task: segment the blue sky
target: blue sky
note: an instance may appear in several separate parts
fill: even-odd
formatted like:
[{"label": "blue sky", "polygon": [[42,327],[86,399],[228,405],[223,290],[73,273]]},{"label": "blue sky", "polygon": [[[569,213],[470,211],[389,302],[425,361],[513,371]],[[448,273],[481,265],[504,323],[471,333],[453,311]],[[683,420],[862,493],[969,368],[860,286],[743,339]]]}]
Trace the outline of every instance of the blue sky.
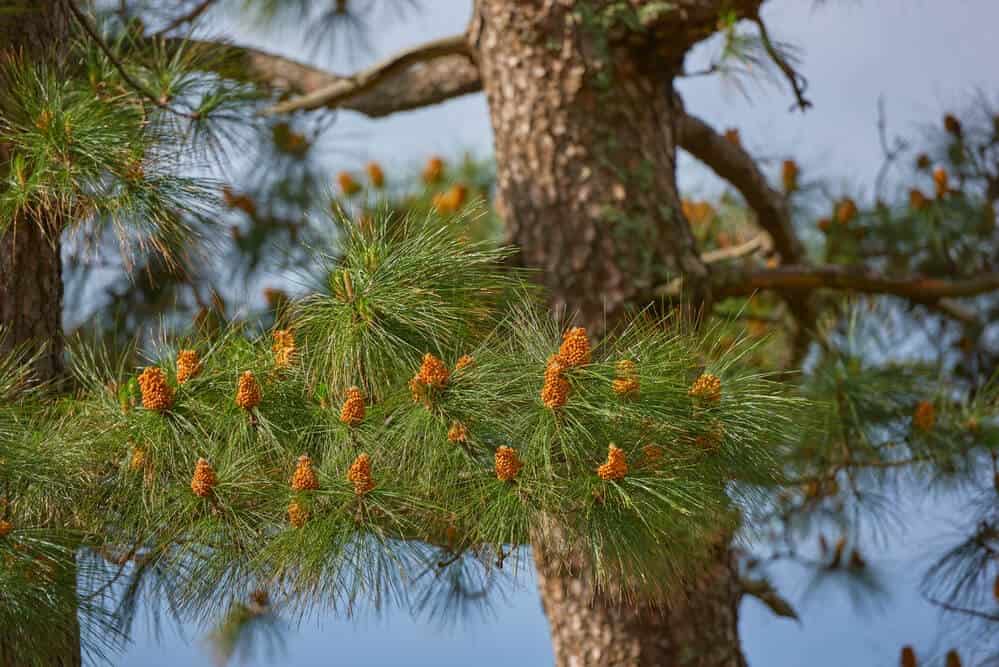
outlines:
[{"label": "blue sky", "polygon": [[[720,128],[739,127],[745,145],[766,157],[796,156],[805,168],[844,186],[869,184],[881,163],[876,124],[878,96],[884,96],[890,130],[911,135],[970,98],[976,88],[997,96],[999,3],[994,0],[831,0],[818,9],[811,0],[772,0],[764,11],[775,37],[799,45],[814,107],[805,114],[787,111],[792,101],[786,89],[750,88],[751,100],[716,80],[690,80],[679,84],[688,108]],[[752,600],[742,608],[742,639],[751,664],[775,667],[897,664],[898,647],[907,642],[921,648],[923,656],[938,656],[949,647],[938,639],[939,619],[912,588],[923,561],[911,556],[940,543],[939,532],[953,520],[954,508],[940,505],[899,509],[909,521],[910,532],[898,534],[869,557],[893,592],[880,609],[860,616],[840,590],[821,590],[803,600],[806,583],[793,568],[782,569],[778,582],[803,611],[802,624],[776,618]],[[392,613],[359,621],[329,617],[313,619],[286,634],[284,651],[272,662],[263,659],[250,664],[313,665],[543,665],[551,663],[547,626],[529,576],[488,621],[475,620],[448,628]],[[330,170],[356,168],[372,157],[390,166],[418,163],[431,153],[453,154],[465,149],[489,156],[492,140],[484,98],[477,95],[374,122],[344,113],[333,130],[346,150],[330,157]],[[405,23],[382,26],[373,37],[372,62],[404,46],[460,31],[468,17],[469,0],[423,0],[426,11]],[[115,663],[142,667],[213,664],[196,628],[187,628],[184,639],[169,631],[158,640],[142,624],[133,644]],[[702,171],[684,161],[680,181],[686,189],[713,189],[718,185]],[[298,39],[256,40],[256,44],[305,60],[309,54],[282,47],[299,44]],[[333,62],[332,67],[341,73],[353,69],[345,62]]]}]

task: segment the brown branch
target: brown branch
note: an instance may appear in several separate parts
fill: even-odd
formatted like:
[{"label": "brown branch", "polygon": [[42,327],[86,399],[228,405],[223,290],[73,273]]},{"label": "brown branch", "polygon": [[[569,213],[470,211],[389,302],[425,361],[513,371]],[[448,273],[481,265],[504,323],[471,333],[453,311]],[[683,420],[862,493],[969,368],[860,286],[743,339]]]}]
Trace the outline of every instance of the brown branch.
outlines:
[{"label": "brown branch", "polygon": [[269,114],[287,113],[299,110],[312,110],[325,107],[333,108],[339,106],[342,101],[357,97],[373,90],[382,83],[412,68],[429,63],[437,59],[452,56],[460,56],[472,63],[472,53],[468,44],[466,35],[462,34],[433,41],[402,52],[370,68],[348,77],[343,77],[309,94],[280,103],[268,110]]},{"label": "brown branch", "polygon": [[161,36],[172,31],[182,25],[196,20],[219,0],[202,0],[189,11],[175,18],[163,28],[155,33],[155,36]]},{"label": "brown branch", "polygon": [[785,56],[781,54],[772,41],[765,23],[757,9],[750,18],[757,25],[764,48],[770,57],[789,81],[796,100],[795,106],[803,112],[813,105],[804,95],[808,84],[806,79],[792,67]]},{"label": "brown branch", "polygon": [[[325,106],[353,111],[375,118],[435,104],[460,96],[481,91],[481,84],[477,66],[467,55],[446,55],[385,75],[377,84],[366,90],[354,89],[350,95],[332,100]],[[230,79],[254,85],[264,90],[294,93],[305,98],[327,89],[347,87],[354,78],[341,76],[300,62],[261,50],[218,41],[171,38],[156,40],[170,53],[186,48],[199,57],[193,65]]]},{"label": "brown branch", "polygon": [[761,269],[746,271],[717,272],[714,293],[719,298],[746,296],[760,290],[772,290],[785,293],[806,292],[821,289],[847,290],[870,294],[894,295],[917,303],[935,303],[943,299],[970,297],[999,290],[999,273],[986,273],[973,278],[950,280],[919,276],[887,277],[863,267],[846,265],[801,266],[796,264],[770,269]]},{"label": "brown branch", "polygon": [[790,212],[783,196],[771,188],[756,162],[744,149],[727,139],[698,117],[685,113],[678,118],[677,125],[680,146],[737,189],[754,212],[760,226],[768,232],[774,241],[774,246],[785,263],[799,263],[805,260],[805,252],[793,229]]}]

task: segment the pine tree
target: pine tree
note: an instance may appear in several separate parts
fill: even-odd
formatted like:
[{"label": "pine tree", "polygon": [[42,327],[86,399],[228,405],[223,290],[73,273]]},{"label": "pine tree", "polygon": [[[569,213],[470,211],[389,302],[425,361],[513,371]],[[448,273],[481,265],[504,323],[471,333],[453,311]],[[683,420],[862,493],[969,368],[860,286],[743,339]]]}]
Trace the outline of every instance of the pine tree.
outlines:
[{"label": "pine tree", "polygon": [[[92,552],[94,590],[133,564],[120,622],[144,591],[164,596],[195,619],[227,618],[216,634],[226,651],[276,606],[409,598],[420,571],[492,580],[531,544],[559,663],[740,665],[737,601],[751,593],[787,616],[795,613],[766,580],[766,564],[791,557],[821,574],[872,586],[868,559],[855,542],[861,520],[878,520],[885,512],[872,498],[900,475],[919,474],[972,494],[974,513],[968,536],[929,570],[924,594],[943,608],[994,630],[997,428],[988,318],[995,289],[996,116],[945,117],[932,150],[919,157],[912,193],[870,202],[846,192],[820,211],[809,173],[787,160],[772,179],[743,146],[737,130],[717,131],[687,111],[672,86],[691,47],[714,33],[727,47],[715,69],[773,65],[805,110],[804,82],[786,48],[771,39],[756,2],[597,2],[541,7],[509,0],[479,0],[467,33],[418,47],[347,78],[256,50],[183,37],[224,2],[195,2],[182,14],[159,16],[140,2],[99,23],[83,4],[67,0],[20,8],[27,22],[2,24],[9,43],[0,84],[3,242],[0,252],[0,323],[10,331],[5,348],[30,355],[33,381],[52,379],[61,370],[59,240],[69,228],[117,230],[144,270],[187,296],[169,307],[201,309],[194,333],[162,341],[152,359],[137,365],[135,349],[118,361],[82,347],[71,356],[75,394],[58,403],[19,391],[8,402],[34,426],[3,446],[55,441],[73,460],[44,466],[68,488],[62,507],[95,508],[77,514],[10,512],[8,540],[27,520]],[[312,161],[324,109],[351,109],[376,117],[480,90],[487,94],[496,142],[496,213],[474,218],[468,199],[492,189],[492,178],[466,163],[460,174],[440,156],[428,160],[415,199],[381,168],[339,175],[337,243],[299,220],[319,182]],[[226,307],[205,276],[179,276],[178,263],[196,249],[212,182],[189,175],[191,155],[223,156],[258,119],[264,111],[266,163],[243,190],[223,189],[223,203],[246,222],[231,237],[248,274],[275,260],[268,252],[278,234],[290,241],[285,263],[315,266],[317,288],[296,299],[276,295],[273,332],[225,323]],[[929,322],[959,344],[924,364],[869,352],[890,318]],[[357,34],[357,7],[262,1],[241,3],[239,13],[317,26],[315,34]],[[733,185],[741,198],[711,203],[682,199],[674,170],[681,147]],[[739,531],[773,526],[774,551],[741,562],[729,543]],[[122,291],[128,313],[157,312],[161,287],[150,280]],[[64,603],[3,628],[23,637],[47,614],[64,613],[74,592],[52,582]],[[7,662],[52,664],[53,656],[27,643]],[[290,484],[304,451],[317,484]],[[75,35],[73,49],[33,52],[28,44],[63,42]],[[38,281],[25,282],[19,267],[30,261],[43,268]],[[21,466],[9,477],[18,496],[31,473]],[[539,293],[514,267],[536,269]],[[509,245],[495,243],[500,219]]]}]

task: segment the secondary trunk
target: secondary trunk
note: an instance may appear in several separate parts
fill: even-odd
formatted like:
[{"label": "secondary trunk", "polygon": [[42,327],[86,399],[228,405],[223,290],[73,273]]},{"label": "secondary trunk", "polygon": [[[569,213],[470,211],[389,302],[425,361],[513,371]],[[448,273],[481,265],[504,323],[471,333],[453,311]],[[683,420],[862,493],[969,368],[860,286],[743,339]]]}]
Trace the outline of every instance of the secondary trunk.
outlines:
[{"label": "secondary trunk", "polygon": [[[564,308],[597,335],[629,308],[653,304],[655,287],[682,276],[686,296],[699,305],[710,301],[707,274],[681,210],[676,181],[676,133],[671,78],[684,56],[638,34],[620,41],[609,40],[600,23],[574,3],[479,0],[470,37],[476,50],[494,132],[498,182],[497,203],[524,265],[538,270],[556,308]],[[706,574],[682,601],[663,606],[644,603],[625,605],[604,596],[594,596],[584,568],[567,572],[553,568],[540,545],[535,546],[540,592],[551,627],[556,665],[667,666],[725,667],[745,665],[738,637],[738,590],[726,547],[705,568]]]},{"label": "secondary trunk", "polygon": [[[60,235],[64,221],[51,212],[33,210],[6,222],[0,241],[0,356],[18,347],[36,358],[34,369],[38,379],[44,381],[58,380],[63,374],[62,300],[63,296]],[[0,60],[19,58],[26,62],[44,62],[53,67],[59,66],[67,51],[70,28],[70,16],[62,0],[9,0],[0,4]],[[75,612],[48,628],[38,628],[37,633],[46,633],[53,658],[33,657],[34,664],[56,667],[78,667],[82,663],[79,620]],[[13,667],[27,664],[19,649],[20,639],[0,629],[0,667]],[[5,180],[9,172],[10,149],[0,136],[0,181]],[[9,95],[0,79],[0,96]]]}]

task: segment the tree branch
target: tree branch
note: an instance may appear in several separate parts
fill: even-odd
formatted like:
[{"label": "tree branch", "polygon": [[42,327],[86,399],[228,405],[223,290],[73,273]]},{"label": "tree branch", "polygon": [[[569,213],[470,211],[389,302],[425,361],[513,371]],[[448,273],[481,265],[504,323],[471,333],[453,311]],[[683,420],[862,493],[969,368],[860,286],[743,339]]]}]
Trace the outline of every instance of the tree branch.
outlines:
[{"label": "tree branch", "polygon": [[757,25],[763,45],[767,53],[788,80],[790,84],[796,100],[795,106],[803,112],[813,105],[805,96],[805,90],[808,84],[807,80],[793,68],[786,58],[778,49],[771,39],[768,30],[757,9],[750,18]]},{"label": "tree branch", "polygon": [[155,36],[161,36],[166,34],[186,23],[192,22],[196,20],[209,9],[219,0],[202,0],[189,11],[175,18],[155,34]]},{"label": "tree branch", "polygon": [[793,229],[790,212],[783,196],[771,188],[754,160],[745,150],[727,139],[698,117],[683,112],[678,119],[679,145],[739,191],[755,214],[758,222],[773,238],[775,247],[785,263],[801,263],[805,258],[805,252]]},{"label": "tree branch", "polygon": [[716,272],[715,296],[720,298],[746,296],[760,290],[772,290],[780,292],[805,292],[821,289],[847,290],[864,293],[900,296],[916,303],[935,303],[943,299],[970,297],[999,290],[999,273],[986,273],[973,278],[950,280],[919,276],[888,277],[859,266],[843,265],[804,266],[790,265],[776,268],[745,271]]},{"label": "tree branch", "polygon": [[336,108],[342,101],[357,97],[373,90],[381,84],[406,71],[444,57],[460,56],[473,63],[473,57],[466,38],[464,34],[433,41],[399,53],[373,67],[348,77],[343,77],[311,93],[276,105],[266,112],[270,114],[286,113],[299,110],[312,110],[325,107]]}]

